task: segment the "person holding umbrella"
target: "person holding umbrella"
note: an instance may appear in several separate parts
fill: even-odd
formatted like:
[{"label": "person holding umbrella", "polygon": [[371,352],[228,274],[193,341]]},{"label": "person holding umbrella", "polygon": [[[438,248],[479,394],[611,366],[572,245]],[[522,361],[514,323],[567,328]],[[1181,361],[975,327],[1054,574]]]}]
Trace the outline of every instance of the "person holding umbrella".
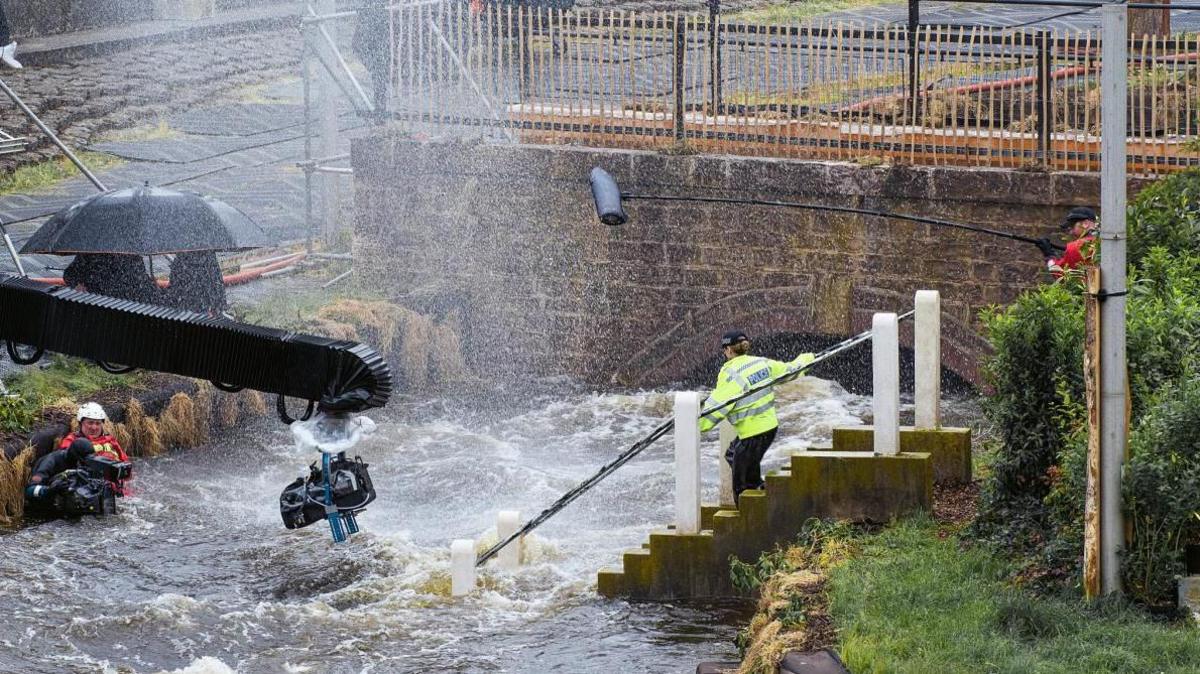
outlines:
[{"label": "person holding umbrella", "polygon": [[220,315],[227,307],[225,288],[222,274],[215,252],[211,251],[188,251],[176,254],[170,265],[170,284],[167,290],[168,304],[173,307],[214,316]]},{"label": "person holding umbrella", "polygon": [[162,292],[145,268],[139,256],[101,253],[80,253],[63,272],[64,285],[77,290],[136,302],[156,304],[163,302]]},{"label": "person holding umbrella", "polygon": [[[185,308],[205,313],[219,313],[224,307],[224,290],[215,253],[219,251],[243,251],[274,244],[258,224],[228,204],[200,194],[148,186],[109,191],[70,206],[51,217],[23,246],[22,254],[76,255],[76,259],[63,274],[67,286],[133,301]],[[172,282],[179,285],[163,293],[142,265],[141,256],[176,254],[178,258],[172,266]]]}]

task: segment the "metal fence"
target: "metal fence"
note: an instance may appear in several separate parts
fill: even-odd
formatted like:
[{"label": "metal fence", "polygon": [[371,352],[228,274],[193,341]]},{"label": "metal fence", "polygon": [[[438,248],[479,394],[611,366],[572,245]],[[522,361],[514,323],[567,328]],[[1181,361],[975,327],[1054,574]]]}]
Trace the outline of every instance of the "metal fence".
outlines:
[{"label": "metal fence", "polygon": [[[385,35],[389,47],[373,66],[387,71],[389,115],[417,134],[483,136],[514,141],[881,162],[1099,171],[1099,36],[1030,29],[922,26],[914,36],[898,25],[860,25],[822,20],[782,25],[745,23],[708,14],[634,13],[611,10],[568,11],[503,4],[427,0],[392,7],[375,35]],[[1129,169],[1134,174],[1158,174],[1200,164],[1200,143],[1196,140],[1200,102],[1200,38],[1193,36],[1131,38],[1129,69]]]}]

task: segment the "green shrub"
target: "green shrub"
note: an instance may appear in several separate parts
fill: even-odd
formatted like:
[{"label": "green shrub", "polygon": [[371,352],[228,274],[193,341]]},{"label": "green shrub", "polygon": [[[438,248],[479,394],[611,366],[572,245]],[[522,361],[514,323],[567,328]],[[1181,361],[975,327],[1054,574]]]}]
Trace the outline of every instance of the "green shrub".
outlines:
[{"label": "green shrub", "polygon": [[[1130,259],[1126,338],[1133,434],[1124,497],[1134,533],[1123,568],[1128,589],[1140,602],[1154,604],[1172,601],[1175,575],[1183,568],[1183,546],[1200,538],[1200,472],[1200,418],[1200,384],[1190,383],[1200,371],[1200,208],[1200,171],[1164,180],[1142,192],[1130,210]],[[990,311],[982,318],[996,352],[983,368],[992,391],[983,406],[998,434],[993,441],[995,458],[972,533],[998,544],[1023,559],[1021,575],[1060,588],[1079,585],[1081,576],[1087,428],[1082,379],[1083,307],[1080,283],[1075,276],[1025,293],[1011,306]]]},{"label": "green shrub", "polygon": [[995,352],[985,364],[984,375],[991,392],[984,401],[984,410],[997,432],[994,441],[998,446],[974,530],[976,534],[999,541],[1008,546],[1027,551],[1040,545],[1046,525],[1044,501],[1052,485],[1051,468],[1057,465],[1059,452],[1083,412],[1082,350],[1083,338],[1083,302],[1076,286],[1054,283],[1023,294],[1012,306],[992,310],[982,318]]},{"label": "green shrub", "polygon": [[0,432],[9,433],[22,433],[28,431],[37,419],[40,408],[38,403],[27,398],[18,396],[2,396],[0,400]]},{"label": "green shrub", "polygon": [[1127,226],[1129,238],[1128,263],[1137,267],[1153,246],[1162,246],[1175,256],[1184,257],[1200,255],[1200,209],[1196,208],[1200,201],[1200,170],[1193,169],[1157,181],[1140,192],[1130,206]]},{"label": "green shrub", "polygon": [[1200,380],[1190,379],[1162,391],[1155,398],[1155,404],[1136,427],[1130,438],[1130,460],[1127,466],[1123,486],[1128,522],[1132,527],[1133,537],[1127,551],[1123,570],[1126,587],[1135,598],[1146,603],[1170,603],[1175,591],[1175,576],[1184,574],[1184,545],[1200,543]]}]

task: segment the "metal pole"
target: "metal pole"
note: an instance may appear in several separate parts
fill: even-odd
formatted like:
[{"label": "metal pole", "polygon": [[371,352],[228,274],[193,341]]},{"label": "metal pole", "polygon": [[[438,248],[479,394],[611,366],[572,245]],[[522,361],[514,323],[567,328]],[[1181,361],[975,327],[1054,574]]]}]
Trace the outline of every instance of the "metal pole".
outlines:
[{"label": "metal pole", "polygon": [[674,50],[673,86],[674,90],[674,137],[677,144],[685,141],[685,128],[684,117],[685,113],[684,98],[684,77],[686,38],[686,26],[683,18],[680,14],[676,13],[673,18]]},{"label": "metal pole", "polygon": [[1101,8],[1102,20],[1101,105],[1102,111],[1100,269],[1106,293],[1101,302],[1101,411],[1100,427],[1101,479],[1100,483],[1101,573],[1101,592],[1106,595],[1120,592],[1120,559],[1124,541],[1121,489],[1121,479],[1126,448],[1126,336],[1125,332],[1126,248],[1126,169],[1128,18],[1125,5],[1109,4]]},{"label": "metal pole", "polygon": [[720,0],[708,0],[709,18],[709,40],[712,89],[712,114],[715,116],[720,114],[723,96],[722,85],[723,70],[721,48],[721,27],[720,18],[721,4]]},{"label": "metal pole", "polygon": [[[301,58],[303,81],[304,113],[304,154],[306,163],[312,162],[312,148],[311,73],[309,35],[308,30],[302,30],[302,51]],[[314,236],[312,171],[310,167],[305,167],[305,212],[306,252],[312,253]]]},{"label": "metal pole", "polygon": [[[338,84],[329,72],[318,72],[316,77],[319,137],[318,150],[321,156],[330,156],[338,153],[339,137],[337,108]],[[336,237],[339,208],[339,196],[337,182],[327,179],[319,179],[316,184],[320,193],[319,212],[320,229],[326,244],[332,244]],[[311,14],[331,14],[335,12],[335,0],[315,0],[309,7]],[[308,44],[314,52],[318,48],[314,40]]]},{"label": "metal pole", "polygon": [[918,100],[917,96],[918,84],[918,59],[917,42],[920,20],[919,0],[908,0],[908,40],[909,60],[908,87],[911,116],[910,123],[916,124],[918,112]]},{"label": "metal pole", "polygon": [[9,234],[3,223],[0,223],[0,230],[7,250],[14,262],[20,276],[26,277],[27,275],[22,263]]},{"label": "metal pole", "polygon": [[2,79],[0,79],[0,88],[69,159],[88,179],[99,191],[107,193],[108,189],[57,136],[53,131],[43,123],[40,119]]},{"label": "metal pole", "polygon": [[1052,55],[1051,56],[1052,42],[1049,30],[1040,30],[1037,34],[1038,55],[1037,64],[1037,108],[1038,124],[1037,128],[1038,140],[1037,150],[1038,162],[1042,167],[1050,167],[1050,155],[1049,151],[1052,131],[1051,108],[1052,93],[1050,79]]}]

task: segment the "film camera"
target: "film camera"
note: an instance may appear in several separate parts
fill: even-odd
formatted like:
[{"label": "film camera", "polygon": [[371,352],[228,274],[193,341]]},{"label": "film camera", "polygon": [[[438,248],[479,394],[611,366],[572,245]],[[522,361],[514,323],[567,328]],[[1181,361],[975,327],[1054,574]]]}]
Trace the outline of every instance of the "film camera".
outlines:
[{"label": "film camera", "polygon": [[[286,487],[280,497],[281,516],[287,529],[301,528],[326,519],[325,504],[326,497],[324,474],[315,462],[310,467],[309,475],[297,479]],[[330,463],[330,491],[334,507],[341,513],[357,514],[376,498],[376,493],[367,470],[368,466],[359,456],[349,460],[344,454],[339,454]]]},{"label": "film camera", "polygon": [[84,470],[91,476],[113,482],[117,482],[131,478],[132,464],[128,462],[123,462],[103,456],[92,455],[83,460]]}]

